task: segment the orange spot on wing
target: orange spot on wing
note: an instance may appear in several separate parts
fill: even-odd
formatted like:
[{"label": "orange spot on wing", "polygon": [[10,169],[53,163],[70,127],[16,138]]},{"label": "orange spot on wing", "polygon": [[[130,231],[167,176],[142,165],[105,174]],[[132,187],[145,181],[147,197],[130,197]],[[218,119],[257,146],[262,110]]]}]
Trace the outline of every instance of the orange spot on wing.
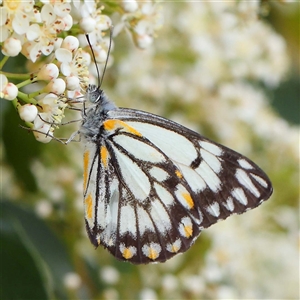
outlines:
[{"label": "orange spot on wing", "polygon": [[181,179],[183,177],[182,173],[178,170],[176,170],[175,173],[177,177]]},{"label": "orange spot on wing", "polygon": [[130,126],[125,122],[118,120],[106,120],[103,124],[105,130],[109,131],[113,130],[120,129],[126,132],[128,132],[138,136],[142,136],[142,134],[132,127]]},{"label": "orange spot on wing", "polygon": [[129,259],[132,258],[133,254],[131,250],[129,248],[125,248],[122,253],[122,255],[125,259]]},{"label": "orange spot on wing", "polygon": [[179,247],[174,244],[173,244],[171,249],[173,253],[174,253],[178,252],[179,248]]},{"label": "orange spot on wing", "polygon": [[186,225],[188,226],[184,226],[184,229],[186,237],[188,237],[192,236],[193,232],[193,230],[192,225]]},{"label": "orange spot on wing", "polygon": [[192,199],[190,194],[188,193],[182,193],[182,195],[184,198],[189,207],[189,208],[193,208],[194,207],[194,203]]},{"label": "orange spot on wing", "polygon": [[96,240],[98,245],[100,245],[101,242],[100,237],[101,236],[97,236]]},{"label": "orange spot on wing", "polygon": [[149,252],[148,257],[153,260],[155,260],[158,256],[158,252],[154,250],[154,249],[150,247],[149,250]]},{"label": "orange spot on wing", "polygon": [[90,194],[86,197],[85,202],[85,206],[86,218],[88,219],[92,219],[93,217],[93,200],[91,194]]},{"label": "orange spot on wing", "polygon": [[100,152],[101,160],[105,168],[107,168],[108,162],[108,151],[106,147],[105,146],[101,146]]},{"label": "orange spot on wing", "polygon": [[84,153],[83,160],[84,164],[83,169],[84,169],[83,178],[83,185],[84,191],[86,190],[87,186],[88,173],[89,159],[90,153],[89,151],[85,151]]}]

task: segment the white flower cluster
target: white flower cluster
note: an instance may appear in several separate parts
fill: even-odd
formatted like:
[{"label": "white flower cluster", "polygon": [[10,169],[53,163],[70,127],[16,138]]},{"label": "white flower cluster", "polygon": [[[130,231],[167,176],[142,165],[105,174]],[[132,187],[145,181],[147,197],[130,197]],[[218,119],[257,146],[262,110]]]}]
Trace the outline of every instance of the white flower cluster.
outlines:
[{"label": "white flower cluster", "polygon": [[[108,15],[103,13],[104,8],[111,13],[119,12],[120,19],[116,26],[114,36],[124,28],[128,28],[138,47],[145,48],[151,44],[156,31],[161,27],[162,20],[159,7],[152,2],[122,1],[118,3],[99,3],[99,1],[74,1],[70,0],[56,1],[43,0],[39,1],[28,1],[2,0],[0,4],[0,36],[1,50],[4,58],[0,65],[2,68],[9,57],[15,57],[20,54],[24,55],[28,60],[27,69],[32,73],[24,82],[24,73],[20,78],[20,83],[16,85],[9,81],[10,77],[17,78],[16,74],[4,72],[0,75],[0,94],[1,98],[12,101],[19,111],[20,116],[33,131],[36,138],[42,142],[49,142],[52,138],[54,129],[60,124],[67,106],[66,97],[75,97],[85,90],[90,79],[89,70],[93,70],[94,64],[91,60],[90,50],[85,35],[88,35],[95,55],[96,63],[103,64],[107,61],[108,51],[111,41],[106,36],[112,25],[112,20]],[[42,83],[42,89],[27,96],[18,89],[35,82]],[[40,69],[36,74],[36,69]]]}]

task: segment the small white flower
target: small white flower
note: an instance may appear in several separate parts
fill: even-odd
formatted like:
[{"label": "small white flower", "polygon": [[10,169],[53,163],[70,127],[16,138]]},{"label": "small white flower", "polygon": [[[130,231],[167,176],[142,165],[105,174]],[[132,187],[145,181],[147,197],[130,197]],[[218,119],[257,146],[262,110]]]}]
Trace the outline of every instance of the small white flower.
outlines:
[{"label": "small white flower", "polygon": [[64,111],[67,105],[63,100],[56,95],[54,94],[48,94],[43,98],[38,101],[39,114],[37,116],[34,121],[34,129],[38,130],[45,125],[45,124],[50,126],[51,128],[51,132],[53,132],[55,127],[56,127],[60,124],[62,119],[64,116]]},{"label": "small white flower", "polygon": [[100,274],[103,281],[108,284],[115,284],[119,281],[120,275],[118,271],[114,268],[109,266],[106,266],[101,269],[101,274]]},{"label": "small white flower", "polygon": [[[88,70],[88,66],[90,63],[90,55],[81,49],[79,49],[73,53],[69,50],[61,48],[55,51],[56,58],[61,62],[60,70],[63,75],[66,76],[66,80],[67,84],[71,84],[73,86],[70,90],[74,90],[74,86],[75,82],[73,77],[77,77],[79,79],[79,83],[77,87],[85,90],[88,84],[89,80]],[[72,77],[69,80],[68,77]]]},{"label": "small white flower", "polygon": [[78,77],[74,76],[71,75],[71,76],[66,77],[66,86],[68,90],[73,91],[79,88],[80,86],[80,81]]},{"label": "small white flower", "polygon": [[70,14],[71,8],[71,7],[70,3],[66,3],[71,1],[51,1],[52,6],[53,4],[53,9],[56,15],[63,18],[64,17]]},{"label": "small white flower", "polygon": [[37,107],[35,105],[31,104],[26,104],[22,106],[19,106],[18,110],[19,112],[20,118],[26,122],[33,122],[36,117],[37,117],[38,111]]},{"label": "small white flower", "polygon": [[114,35],[118,34],[126,25],[133,34],[133,38],[135,42],[138,47],[143,49],[148,47],[152,42],[157,30],[160,29],[163,23],[163,16],[161,11],[161,7],[150,2],[142,2],[128,1],[124,0],[121,5],[124,9],[125,13],[122,18],[122,21],[115,26],[116,29]]},{"label": "small white flower", "polygon": [[66,85],[65,81],[61,78],[57,78],[52,80],[51,80],[44,89],[44,92],[57,94],[58,95],[63,94],[66,88]]},{"label": "small white flower", "polygon": [[183,285],[187,291],[188,291],[196,295],[200,294],[201,293],[205,290],[205,285],[201,277],[200,276],[192,275],[187,275],[189,276],[184,276],[182,280]]},{"label": "small white flower", "polygon": [[144,300],[155,300],[157,299],[157,295],[155,291],[154,290],[149,288],[147,288],[143,289],[140,293],[140,295],[139,299]]},{"label": "small white flower", "polygon": [[34,18],[33,8],[34,4],[34,0],[26,1],[21,1],[7,0],[2,3],[3,6],[0,9],[0,33],[1,31],[0,38],[0,42],[2,42],[9,37],[11,32],[15,32],[20,35],[23,34],[28,30],[31,18]]},{"label": "small white flower", "polygon": [[7,100],[13,100],[17,97],[18,93],[18,88],[12,83],[8,82],[8,81],[5,75],[1,74],[0,75],[0,97]]},{"label": "small white flower", "polygon": [[125,11],[128,12],[135,12],[138,8],[138,3],[134,0],[123,0],[122,2],[122,6]]},{"label": "small white flower", "polygon": [[84,31],[86,34],[90,33],[95,30],[96,26],[96,21],[95,19],[91,17],[86,17],[88,18],[82,18],[80,21],[80,26]]},{"label": "small white flower", "polygon": [[50,202],[46,200],[41,200],[37,202],[35,206],[35,211],[38,216],[42,218],[46,218],[50,216],[53,210],[53,208]]},{"label": "small white flower", "polygon": [[55,64],[51,63],[49,64],[43,65],[43,66],[40,70],[37,75],[37,80],[43,80],[47,81],[52,80],[57,78],[59,74],[59,70],[57,66]]},{"label": "small white flower", "polygon": [[61,45],[61,48],[64,48],[71,51],[72,52],[73,52],[78,49],[79,45],[79,41],[76,37],[72,36],[67,36],[63,41]]},{"label": "small white flower", "polygon": [[11,38],[6,39],[3,45],[2,52],[4,55],[13,57],[18,55],[21,52],[22,48],[21,41],[15,38],[11,37]]},{"label": "small white flower", "polygon": [[53,135],[53,131],[51,126],[48,124],[44,123],[41,127],[37,128],[33,128],[33,133],[37,141],[44,143],[49,143],[52,139]]},{"label": "small white flower", "polygon": [[96,23],[96,30],[98,34],[102,31],[106,31],[107,30],[111,27],[112,23],[111,18],[106,15],[101,14],[95,17]]},{"label": "small white flower", "polygon": [[169,291],[173,291],[177,289],[179,285],[177,277],[171,274],[167,274],[162,278],[162,282],[161,283],[164,290]]},{"label": "small white flower", "polygon": [[26,34],[27,39],[32,43],[28,45],[26,42],[24,46],[28,47],[30,46],[29,54],[31,59],[34,63],[42,54],[47,55],[51,54],[54,49],[54,44],[57,38],[57,34],[64,30],[65,26],[64,22],[60,19],[59,20],[54,12],[52,5],[47,4],[42,7],[41,14],[41,18],[43,23],[42,27],[37,24],[31,24]]},{"label": "small white flower", "polygon": [[74,290],[79,288],[82,282],[80,277],[77,273],[71,272],[70,272],[66,274],[63,279],[64,285],[69,289]]},{"label": "small white flower", "polygon": [[93,49],[95,56],[95,58],[97,63],[104,63],[107,59],[107,57],[108,53],[106,49],[101,46],[103,45],[95,45],[94,44]]},{"label": "small white flower", "polygon": [[153,37],[149,36],[151,35],[144,34],[146,35],[138,35],[136,38],[136,42],[138,47],[142,49],[146,49],[147,48],[151,45],[153,41]]}]

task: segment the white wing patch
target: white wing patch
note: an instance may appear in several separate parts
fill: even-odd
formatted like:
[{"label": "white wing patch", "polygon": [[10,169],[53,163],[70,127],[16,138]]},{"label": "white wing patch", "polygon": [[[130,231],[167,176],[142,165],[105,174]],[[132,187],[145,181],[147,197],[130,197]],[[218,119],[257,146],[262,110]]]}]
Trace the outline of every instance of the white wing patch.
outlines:
[{"label": "white wing patch", "polygon": [[222,169],[221,163],[219,159],[213,154],[201,148],[200,153],[203,159],[206,163],[214,172],[214,173],[218,174]]},{"label": "white wing patch", "polygon": [[198,193],[204,190],[207,186],[204,180],[203,179],[196,171],[189,167],[182,165],[177,164],[177,165],[183,176],[189,184],[193,192]]},{"label": "white wing patch", "polygon": [[169,175],[166,171],[161,168],[155,166],[151,168],[149,172],[150,172],[150,175],[158,181],[161,182],[165,180],[169,177]]},{"label": "white wing patch", "polygon": [[[167,156],[173,161],[186,165],[190,165],[190,164],[197,156],[197,152],[193,144],[185,137],[171,130],[170,130],[150,124],[141,122],[128,122],[129,125],[133,127],[137,130],[159,148]],[[180,147],[180,145],[184,145],[184,147]]]},{"label": "white wing patch", "polygon": [[233,212],[234,210],[234,205],[232,197],[228,197],[226,201],[222,203],[223,205],[228,211]]},{"label": "white wing patch", "polygon": [[206,141],[204,141],[200,140],[199,143],[200,147],[213,154],[217,156],[221,156],[223,152],[221,148],[218,146],[210,142]]},{"label": "white wing patch", "polygon": [[259,197],[260,195],[260,194],[257,188],[256,188],[251,180],[245,171],[241,169],[237,169],[235,175],[239,183],[250,191],[255,197]]},{"label": "white wing patch", "polygon": [[265,188],[269,187],[268,186],[268,184],[263,178],[251,173],[250,172],[250,176],[254,178],[259,184]]},{"label": "white wing patch", "polygon": [[236,199],[242,204],[246,206],[248,204],[248,200],[242,188],[235,188],[232,192],[232,196]]},{"label": "white wing patch", "polygon": [[136,218],[134,210],[132,206],[128,205],[125,206],[121,207],[120,216],[120,224],[119,229],[121,237],[122,236],[128,233],[132,235],[135,239],[137,235],[136,220]]},{"label": "white wing patch", "polygon": [[239,158],[238,163],[243,169],[247,169],[248,170],[253,168],[252,166],[249,162],[244,159],[240,159]]},{"label": "white wing patch", "polygon": [[220,208],[219,203],[215,202],[213,203],[206,208],[207,212],[213,216],[217,218],[218,216],[219,218],[220,212]]},{"label": "white wing patch", "polygon": [[166,234],[171,228],[171,222],[168,214],[164,207],[159,200],[154,200],[152,203],[151,207],[151,211],[150,213],[153,221],[160,233]]},{"label": "white wing patch", "polygon": [[165,160],[163,155],[154,148],[147,144],[138,140],[125,135],[119,135],[115,136],[114,136],[113,140],[121,146],[131,154],[137,159],[146,161],[154,163],[159,163],[164,161]]},{"label": "white wing patch", "polygon": [[139,207],[138,206],[137,211],[138,220],[140,220],[140,222],[138,224],[139,228],[139,232],[142,237],[146,231],[154,233],[155,231],[155,229],[152,221],[149,216],[149,215],[143,208]]},{"label": "white wing patch", "polygon": [[165,205],[167,206],[171,206],[175,204],[174,198],[171,193],[167,191],[164,187],[156,183],[154,183],[154,187],[156,192],[158,196],[164,204]]},{"label": "white wing patch", "polygon": [[132,161],[128,156],[120,151],[115,147],[113,147],[123,178],[126,184],[130,190],[137,200],[143,201],[149,196],[151,186],[148,178],[141,168],[139,168],[137,164]]},{"label": "white wing patch", "polygon": [[172,243],[167,244],[166,248],[167,250],[168,251],[172,253],[177,253],[180,249],[182,244],[180,239],[177,239],[174,243],[170,244]]},{"label": "white wing patch", "polygon": [[217,192],[221,187],[221,183],[220,179],[207,163],[204,161],[203,160],[198,168],[196,168],[196,172],[201,176],[203,180],[213,192]]}]

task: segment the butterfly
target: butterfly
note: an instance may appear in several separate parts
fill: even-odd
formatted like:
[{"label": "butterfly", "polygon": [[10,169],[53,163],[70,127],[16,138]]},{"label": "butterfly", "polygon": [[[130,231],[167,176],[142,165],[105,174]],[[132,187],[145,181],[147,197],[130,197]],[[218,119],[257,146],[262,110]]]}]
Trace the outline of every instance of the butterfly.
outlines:
[{"label": "butterfly", "polygon": [[214,142],[183,126],[162,117],[143,111],[117,107],[97,85],[89,85],[86,95],[87,101],[82,113],[82,124],[79,132],[84,145],[84,204],[86,229],[91,242],[96,247],[102,245],[117,259],[135,264],[145,264],[155,262],[163,262],[189,249],[203,229],[235,213],[240,214],[256,207],[272,195],[272,185],[266,174],[249,159],[234,151]]}]

